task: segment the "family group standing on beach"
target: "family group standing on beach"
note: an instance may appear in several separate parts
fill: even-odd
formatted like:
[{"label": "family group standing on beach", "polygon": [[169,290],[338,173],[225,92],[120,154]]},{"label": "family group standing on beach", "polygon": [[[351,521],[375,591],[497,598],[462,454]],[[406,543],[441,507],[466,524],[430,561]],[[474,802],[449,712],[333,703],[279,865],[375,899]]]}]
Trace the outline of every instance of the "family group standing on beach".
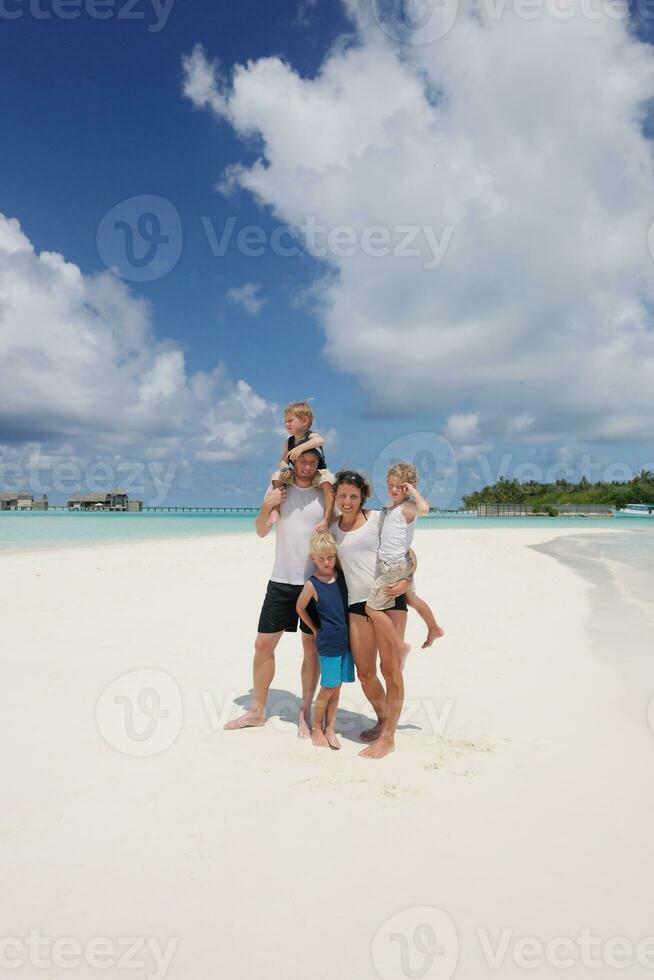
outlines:
[{"label": "family group standing on beach", "polygon": [[[288,438],[284,443],[281,460],[255,522],[260,538],[276,528],[275,561],[260,615],[254,655],[252,704],[245,714],[224,726],[228,731],[265,725],[267,695],[275,673],[275,651],[283,632],[296,632],[299,619],[303,647],[302,692],[298,734],[318,747],[340,749],[335,726],[341,683],[353,683],[356,675],[377,719],[373,727],[361,733],[361,740],[370,744],[359,754],[370,759],[382,758],[394,750],[396,730],[404,699],[403,666],[410,647],[403,641],[409,605],[424,619],[428,632],[423,648],[444,634],[427,603],[416,595],[412,580],[418,563],[411,548],[417,516],[429,513],[429,505],[416,488],[417,476],[415,465],[403,461],[389,467],[387,477],[389,504],[379,512],[365,507],[373,491],[365,477],[355,470],[341,470],[334,475],[327,469],[324,451],[325,439],[312,429],[314,413],[307,402],[295,402],[286,407],[284,417]],[[384,684],[376,673],[378,655]],[[319,677],[322,685],[314,704]]]}]

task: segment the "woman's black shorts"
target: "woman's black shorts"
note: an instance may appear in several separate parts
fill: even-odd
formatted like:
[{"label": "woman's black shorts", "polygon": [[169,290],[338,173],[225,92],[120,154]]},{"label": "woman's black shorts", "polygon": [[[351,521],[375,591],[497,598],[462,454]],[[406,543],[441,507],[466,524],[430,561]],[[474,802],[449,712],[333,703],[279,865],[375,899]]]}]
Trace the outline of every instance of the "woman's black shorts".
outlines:
[{"label": "woman's black shorts", "polygon": [[[258,624],[258,633],[274,633],[282,631],[296,632],[299,618],[296,609],[296,604],[304,586],[269,581]],[[307,607],[307,611],[314,622],[319,627],[319,620],[316,604],[312,600]],[[311,629],[300,619],[300,630],[304,633],[311,635]]]},{"label": "woman's black shorts", "polygon": [[[362,616],[368,618],[365,611],[366,601],[359,602],[349,605],[348,609],[349,613]],[[396,597],[393,609],[397,611],[408,611],[408,608],[406,598],[404,594]]]}]

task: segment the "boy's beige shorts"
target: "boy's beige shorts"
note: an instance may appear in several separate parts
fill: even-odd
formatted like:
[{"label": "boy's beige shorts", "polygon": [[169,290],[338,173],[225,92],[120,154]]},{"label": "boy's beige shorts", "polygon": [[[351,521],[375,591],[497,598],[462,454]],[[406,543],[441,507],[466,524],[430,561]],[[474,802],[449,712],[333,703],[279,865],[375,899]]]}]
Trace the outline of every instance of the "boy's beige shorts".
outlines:
[{"label": "boy's beige shorts", "polygon": [[[318,469],[314,477],[313,486],[318,488],[324,483],[335,484],[335,476],[327,469]],[[292,482],[293,476],[293,470],[282,472],[278,470],[273,473],[271,478],[271,482],[278,481],[285,483]]]},{"label": "boy's beige shorts", "polygon": [[385,589],[407,577],[411,582],[407,591],[414,591],[412,572],[413,565],[411,561],[407,560],[391,565],[377,559],[375,571],[375,578],[367,603],[372,609],[381,611],[393,608],[395,603],[395,599],[386,595]]}]

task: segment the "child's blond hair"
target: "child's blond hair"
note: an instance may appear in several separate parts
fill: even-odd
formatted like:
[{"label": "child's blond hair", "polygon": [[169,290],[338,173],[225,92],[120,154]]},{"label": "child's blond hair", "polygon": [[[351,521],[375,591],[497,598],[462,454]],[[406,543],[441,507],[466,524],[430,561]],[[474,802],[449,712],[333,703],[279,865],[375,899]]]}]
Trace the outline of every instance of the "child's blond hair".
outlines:
[{"label": "child's blond hair", "polygon": [[416,486],[418,478],[417,468],[411,463],[402,461],[390,466],[386,477],[396,477],[406,483]]},{"label": "child's blond hair", "polygon": [[311,557],[326,557],[337,554],[337,544],[332,534],[328,531],[321,531],[314,534],[311,539],[309,553]]},{"label": "child's blond hair", "polygon": [[309,404],[306,402],[299,402],[291,403],[284,409],[284,416],[291,415],[299,419],[303,419],[304,417],[308,417],[309,423],[309,427],[313,424],[314,418],[313,412]]}]

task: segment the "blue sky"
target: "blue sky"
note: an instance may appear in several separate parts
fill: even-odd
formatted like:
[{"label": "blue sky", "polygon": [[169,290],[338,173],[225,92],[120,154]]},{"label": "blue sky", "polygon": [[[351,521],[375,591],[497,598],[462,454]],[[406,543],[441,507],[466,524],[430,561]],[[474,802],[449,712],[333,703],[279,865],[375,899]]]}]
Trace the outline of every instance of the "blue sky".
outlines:
[{"label": "blue sky", "polygon": [[[252,155],[226,126],[211,125],[180,96],[181,58],[200,39],[218,51],[227,65],[275,53],[291,61],[303,74],[312,74],[340,30],[347,27],[338,3],[327,3],[312,12],[310,21],[299,16],[297,1],[276,3],[274,8],[247,0],[237,5],[174,2],[166,27],[153,34],[147,28],[158,23],[151,7],[140,1],[132,12],[145,14],[145,20],[95,20],[84,15],[73,21],[22,19],[3,24],[2,51],[4,145],[0,210],[17,218],[38,249],[55,249],[88,273],[102,267],[96,246],[97,226],[106,212],[119,201],[141,194],[159,194],[173,203],[182,218],[184,244],[180,261],[172,272],[153,283],[139,284],[137,291],[153,302],[157,334],[182,340],[191,370],[224,358],[234,375],[246,377],[271,400],[287,401],[290,387],[280,349],[310,363],[320,361],[321,339],[310,316],[293,304],[293,297],[315,277],[315,262],[276,257],[268,251],[261,259],[244,257],[232,246],[223,258],[213,257],[201,219],[210,218],[218,235],[231,215],[237,216],[239,229],[252,223],[273,229],[276,223],[245,194],[227,203],[213,188],[226,165]],[[263,284],[268,300],[264,324],[225,301],[228,287],[254,278]],[[313,379],[312,394],[323,399],[337,378],[324,363]]]},{"label": "blue sky", "polygon": [[[130,415],[131,436],[121,443],[120,422],[99,414],[91,420],[87,393],[103,374],[68,374],[66,316],[73,322],[80,311],[67,299],[62,314],[57,285],[39,279],[44,311],[38,329],[47,332],[48,309],[61,318],[47,369],[51,391],[16,337],[34,336],[33,309],[15,315],[0,370],[6,396],[22,380],[15,408],[0,414],[1,462],[19,467],[26,480],[34,459],[54,501],[66,497],[47,476],[68,460],[78,467],[85,490],[87,467],[109,460],[184,462],[166,492],[166,503],[257,503],[278,452],[274,407],[307,395],[314,397],[319,429],[332,433],[331,465],[354,464],[370,471],[387,444],[418,452],[431,432],[443,475],[443,491],[434,501],[456,505],[460,494],[517,467],[538,466],[545,478],[556,464],[599,477],[614,463],[637,467],[653,461],[648,407],[632,393],[646,386],[651,365],[650,263],[644,232],[631,220],[651,188],[651,172],[631,179],[633,186],[623,187],[634,151],[649,155],[649,140],[620,126],[649,93],[645,88],[611,109],[605,136],[613,157],[607,162],[587,112],[556,123],[562,93],[554,91],[542,107],[544,145],[554,148],[553,160],[578,155],[560,171],[561,187],[587,180],[594,190],[592,210],[575,217],[615,236],[614,248],[630,257],[607,288],[604,255],[584,240],[584,311],[563,267],[542,268],[557,250],[561,227],[543,228],[558,200],[534,177],[538,211],[530,228],[514,172],[503,173],[503,147],[482,132],[490,113],[523,154],[534,113],[518,101],[509,108],[500,85],[513,97],[527,82],[528,65],[516,61],[505,83],[498,77],[494,100],[484,105],[485,76],[463,75],[455,28],[442,43],[402,46],[388,29],[379,31],[380,3],[280,0],[275,6],[248,0],[233,5],[174,0],[165,24],[148,1],[108,4],[112,17],[96,19],[82,5],[79,18],[45,17],[49,5],[4,0],[0,39],[2,155],[0,160],[0,214],[16,220],[36,254],[52,251],[79,269],[85,281],[107,270],[103,220],[111,209],[142,196],[166,200],[181,219],[172,247],[180,246],[175,267],[151,281],[139,281],[123,268],[128,297],[121,315],[128,325],[140,297],[149,302],[138,353],[145,374],[153,370],[160,341],[183,353],[184,391],[179,388],[153,423],[154,408],[141,428]],[[325,260],[303,248],[286,258],[266,247],[261,258],[241,253],[235,235],[249,224],[266,236],[315,207],[327,225],[422,222],[421,214],[456,230],[445,263],[435,270],[413,267],[405,259],[356,265]],[[649,78],[648,55],[640,47],[635,70],[626,31],[619,52],[612,37],[578,84],[592,88],[605,71],[636,85]],[[223,364],[216,396],[222,406],[204,457],[193,442],[197,432],[207,432],[206,401],[202,410],[188,407],[193,377]],[[576,354],[559,372],[556,352],[574,346],[577,337],[593,329],[598,363],[581,372]],[[193,99],[182,62],[202,44],[201,59],[214,73],[206,93]],[[592,22],[569,30],[569,62],[559,72],[573,80],[580,51],[598,47]],[[267,173],[257,193],[239,176],[230,196],[215,186],[235,163],[250,172],[263,159]],[[237,439],[238,393],[233,386],[243,380],[261,403],[258,414]],[[628,337],[638,331],[638,357],[616,336],[615,374],[602,358],[613,329],[620,330],[629,315]],[[223,256],[213,255],[206,227],[220,236],[230,218],[235,236]],[[78,417],[65,409],[67,386],[81,382]],[[319,98],[327,124],[312,116],[308,129],[303,102]],[[530,265],[524,259],[538,229],[544,229],[542,252]],[[236,299],[244,286],[263,302],[249,312]],[[131,397],[123,381],[106,392],[106,405]],[[406,122],[390,140],[405,156],[385,152],[387,135],[404,112]],[[524,24],[500,23],[511,51]],[[565,141],[588,128],[588,143],[576,151]],[[111,371],[129,361],[126,349],[112,350]],[[92,325],[98,318],[96,301],[79,300]],[[434,179],[413,161],[433,154]],[[302,145],[295,163],[284,158],[284,145]],[[272,58],[274,73],[268,81],[257,66]],[[605,410],[596,386],[602,383],[613,401]],[[475,251],[493,219],[485,253]],[[611,309],[610,320],[597,326],[599,309]],[[404,101],[381,118],[399,90]],[[398,74],[387,95],[380,79]],[[488,64],[498,57],[486,36]],[[534,50],[547,51],[533,28]],[[233,81],[233,66],[251,64]]]}]

